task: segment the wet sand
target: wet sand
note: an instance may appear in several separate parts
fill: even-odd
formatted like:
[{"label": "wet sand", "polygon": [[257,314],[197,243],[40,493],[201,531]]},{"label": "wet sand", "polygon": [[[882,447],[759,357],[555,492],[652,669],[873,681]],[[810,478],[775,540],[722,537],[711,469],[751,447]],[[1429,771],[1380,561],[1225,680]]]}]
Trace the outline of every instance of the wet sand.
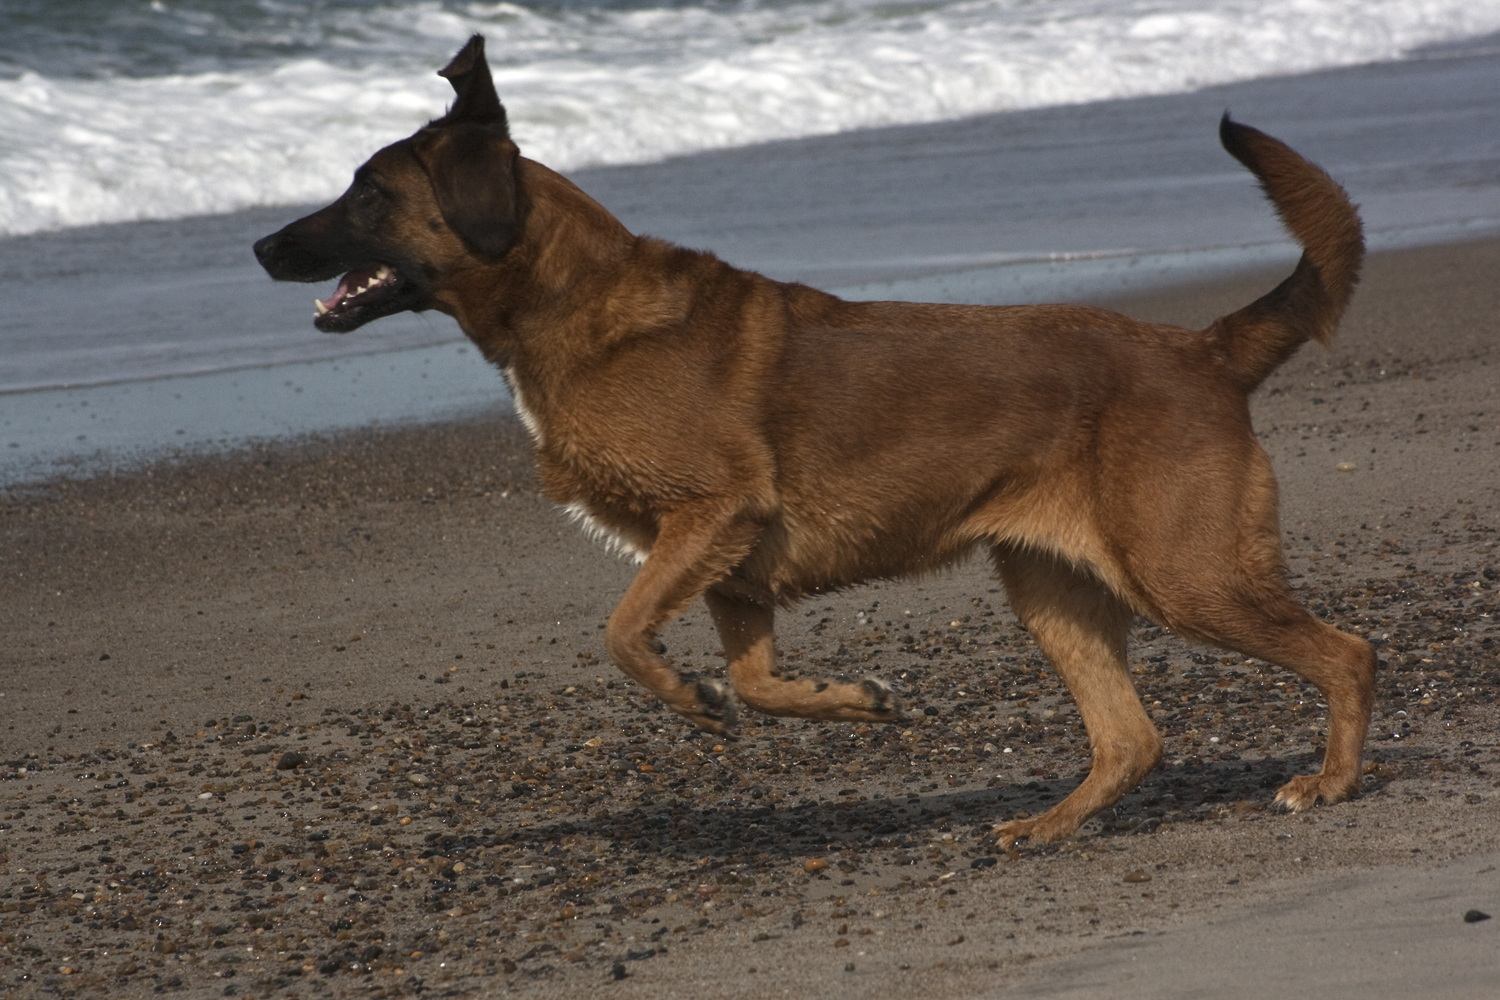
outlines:
[{"label": "wet sand", "polygon": [[[1500,667],[1500,354],[1500,241],[1377,254],[1332,353],[1306,350],[1271,378],[1254,402],[1258,429],[1281,477],[1285,539],[1295,588],[1320,616],[1378,642],[1382,666],[1363,797],[1296,817],[1268,808],[1284,776],[1315,768],[1327,722],[1315,691],[1267,664],[1185,647],[1142,622],[1131,650],[1139,688],[1168,741],[1165,764],[1134,793],[1061,846],[1001,854],[985,836],[991,820],[1048,807],[1076,784],[1088,756],[1075,711],[978,562],[936,579],[874,584],[781,614],[779,648],[796,669],[875,674],[899,682],[912,714],[902,725],[870,727],[747,718],[733,741],[696,733],[606,664],[600,629],[633,570],[591,545],[537,492],[523,431],[505,417],[286,443],[0,493],[0,982],[9,993],[212,996],[577,995],[606,986],[618,997],[909,996],[1285,995],[1292,981],[1310,996],[1356,980],[1366,995],[1468,996],[1494,965],[1500,919],[1464,923],[1466,909],[1500,915]],[[1281,275],[1263,273],[1116,302],[1134,315],[1200,324],[1269,288]],[[700,605],[663,636],[678,663],[720,670],[712,629]],[[1420,954],[1381,966],[1375,955],[1406,947]]]}]

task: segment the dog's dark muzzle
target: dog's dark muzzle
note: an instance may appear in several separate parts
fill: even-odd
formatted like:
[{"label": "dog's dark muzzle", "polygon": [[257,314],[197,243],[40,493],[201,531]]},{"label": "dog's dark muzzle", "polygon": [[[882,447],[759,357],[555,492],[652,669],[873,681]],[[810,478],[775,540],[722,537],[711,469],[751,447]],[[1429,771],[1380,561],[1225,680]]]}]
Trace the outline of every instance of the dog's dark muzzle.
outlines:
[{"label": "dog's dark muzzle", "polygon": [[421,283],[409,278],[410,269],[395,261],[387,262],[379,251],[346,237],[346,219],[337,204],[299,220],[253,244],[255,254],[262,267],[274,280],[310,283],[342,277],[330,297],[315,301],[314,325],[323,332],[346,333],[380,317],[403,311],[419,311],[426,307],[427,296]]},{"label": "dog's dark muzzle", "polygon": [[347,254],[339,253],[327,236],[328,221],[325,217],[329,209],[296,221],[280,230],[257,241],[253,247],[257,260],[272,278],[279,281],[313,282],[328,280],[340,274],[352,264]]}]

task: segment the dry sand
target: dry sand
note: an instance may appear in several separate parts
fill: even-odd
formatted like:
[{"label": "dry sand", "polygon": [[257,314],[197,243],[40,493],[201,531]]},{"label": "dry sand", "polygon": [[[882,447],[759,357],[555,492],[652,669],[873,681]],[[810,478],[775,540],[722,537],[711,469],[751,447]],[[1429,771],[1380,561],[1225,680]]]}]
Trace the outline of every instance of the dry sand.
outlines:
[{"label": "dry sand", "polygon": [[[912,718],[885,728],[747,718],[737,740],[697,734],[605,663],[600,629],[633,570],[588,544],[536,490],[523,433],[506,420],[360,434],[151,466],[126,475],[14,489],[0,498],[0,993],[141,996],[609,995],[623,997],[1205,996],[1386,994],[1477,996],[1500,951],[1499,919],[1464,923],[1465,909],[1500,914],[1500,668],[1500,532],[1500,241],[1388,253],[1374,259],[1334,351],[1307,350],[1276,374],[1255,400],[1257,426],[1281,476],[1285,538],[1295,587],[1318,614],[1378,643],[1382,666],[1363,797],[1296,817],[1267,808],[1284,776],[1317,767],[1326,718],[1314,689],[1265,664],[1187,647],[1142,622],[1132,652],[1140,689],[1167,738],[1167,760],[1138,790],[1062,846],[996,853],[988,822],[1057,802],[1088,762],[1075,711],[978,562],[935,580],[882,583],[806,604],[780,617],[780,649],[798,668],[873,673],[900,682]],[[1136,315],[1201,324],[1280,280],[1266,274],[1117,303]],[[699,607],[663,637],[679,662],[719,670],[713,630]],[[1406,941],[1417,957],[1376,961],[1347,940],[1356,931],[1369,948]]]}]

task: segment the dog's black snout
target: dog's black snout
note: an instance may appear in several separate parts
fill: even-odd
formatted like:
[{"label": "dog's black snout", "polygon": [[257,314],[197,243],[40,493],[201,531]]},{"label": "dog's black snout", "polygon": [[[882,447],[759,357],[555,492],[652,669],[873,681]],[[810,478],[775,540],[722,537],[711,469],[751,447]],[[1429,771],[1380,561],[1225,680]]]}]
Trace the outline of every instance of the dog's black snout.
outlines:
[{"label": "dog's black snout", "polygon": [[264,237],[254,243],[253,248],[257,259],[263,267],[269,270],[281,244],[284,230]]}]

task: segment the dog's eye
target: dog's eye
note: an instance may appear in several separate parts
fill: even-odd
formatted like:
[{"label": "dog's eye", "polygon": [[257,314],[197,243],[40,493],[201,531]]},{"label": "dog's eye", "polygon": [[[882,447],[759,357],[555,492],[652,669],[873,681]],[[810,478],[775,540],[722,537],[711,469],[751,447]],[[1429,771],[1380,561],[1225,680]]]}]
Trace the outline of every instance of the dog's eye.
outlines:
[{"label": "dog's eye", "polygon": [[363,207],[372,206],[379,202],[390,200],[386,191],[378,185],[367,179],[360,179],[353,189],[352,194],[355,203]]}]

